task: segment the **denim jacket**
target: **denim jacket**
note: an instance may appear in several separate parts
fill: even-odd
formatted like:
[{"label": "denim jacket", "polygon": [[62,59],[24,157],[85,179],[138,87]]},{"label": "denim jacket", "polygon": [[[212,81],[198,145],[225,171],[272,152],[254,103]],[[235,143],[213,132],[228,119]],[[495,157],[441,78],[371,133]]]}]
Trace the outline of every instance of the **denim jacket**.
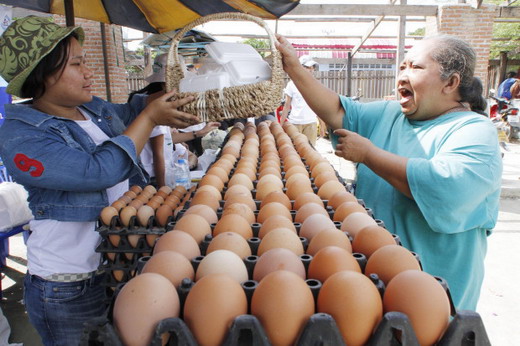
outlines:
[{"label": "denim jacket", "polygon": [[138,157],[133,141],[122,133],[145,106],[145,96],[136,95],[130,104],[113,104],[96,97],[90,102],[79,107],[90,115],[93,121],[110,139],[97,147],[88,134],[74,121],[60,117],[48,115],[32,108],[30,104],[18,104],[6,105],[6,118],[0,129],[0,156],[13,180],[22,185],[29,192],[29,205],[35,219],[52,219],[60,221],[95,221],[99,216],[102,208],[108,205],[106,189],[136,174],[145,180],[145,176],[138,162]]}]

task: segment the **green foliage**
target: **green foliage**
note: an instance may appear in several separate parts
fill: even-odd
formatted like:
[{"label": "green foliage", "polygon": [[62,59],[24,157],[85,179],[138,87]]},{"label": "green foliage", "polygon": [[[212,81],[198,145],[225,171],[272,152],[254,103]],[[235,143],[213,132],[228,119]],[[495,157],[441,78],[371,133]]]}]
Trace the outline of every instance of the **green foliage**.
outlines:
[{"label": "green foliage", "polygon": [[425,34],[425,27],[420,27],[422,28],[417,28],[415,31],[407,33],[409,34],[407,35],[420,36],[424,36]]},{"label": "green foliage", "polygon": [[250,38],[252,39],[247,39],[242,42],[242,43],[251,45],[253,47],[258,51],[260,55],[264,58],[270,54],[270,45],[268,40],[266,39],[262,39]]},{"label": "green foliage", "polygon": [[[504,39],[502,40],[494,40],[491,45],[490,54],[490,59],[497,59],[501,52],[508,52],[508,59],[520,59],[520,23],[509,23],[499,22],[493,24],[493,39]],[[487,0],[483,2],[487,4],[503,5],[505,4],[505,0]],[[520,6],[520,3],[516,2],[509,6]]]}]

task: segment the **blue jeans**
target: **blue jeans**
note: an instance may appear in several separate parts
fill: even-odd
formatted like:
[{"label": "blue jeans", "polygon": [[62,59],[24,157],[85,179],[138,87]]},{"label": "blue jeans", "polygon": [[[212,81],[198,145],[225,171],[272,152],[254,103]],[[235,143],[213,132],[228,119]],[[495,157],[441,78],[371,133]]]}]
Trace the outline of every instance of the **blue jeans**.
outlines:
[{"label": "blue jeans", "polygon": [[106,295],[105,287],[101,285],[104,275],[98,275],[86,280],[70,283],[47,281],[38,276],[27,273],[24,280],[24,300],[29,319],[41,337],[44,345],[62,345],[70,346],[79,345],[84,328],[83,323],[93,318],[101,316],[106,312]]}]

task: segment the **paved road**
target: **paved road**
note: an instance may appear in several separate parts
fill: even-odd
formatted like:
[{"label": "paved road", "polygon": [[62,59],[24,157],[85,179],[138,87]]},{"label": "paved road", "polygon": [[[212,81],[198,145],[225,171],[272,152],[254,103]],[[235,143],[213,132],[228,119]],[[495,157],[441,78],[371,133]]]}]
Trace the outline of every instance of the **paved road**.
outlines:
[{"label": "paved road", "polygon": [[[520,144],[509,144],[509,151],[505,153],[504,160],[503,189],[500,208],[499,221],[495,230],[489,239],[489,247],[486,259],[486,275],[479,304],[477,310],[483,319],[489,338],[494,346],[513,346],[520,345],[520,302],[518,268],[520,268],[520,204]],[[39,339],[32,327],[28,322],[21,302],[21,284],[25,268],[25,248],[22,236],[18,235],[10,238],[11,255],[7,260],[7,268],[4,268],[5,276],[2,280],[3,290],[3,298],[0,304],[4,313],[7,317],[12,329],[10,341],[32,346],[40,345]],[[346,179],[353,179],[355,175],[354,165],[333,155],[329,141],[319,138],[316,148],[323,156],[327,157],[336,169]]]}]

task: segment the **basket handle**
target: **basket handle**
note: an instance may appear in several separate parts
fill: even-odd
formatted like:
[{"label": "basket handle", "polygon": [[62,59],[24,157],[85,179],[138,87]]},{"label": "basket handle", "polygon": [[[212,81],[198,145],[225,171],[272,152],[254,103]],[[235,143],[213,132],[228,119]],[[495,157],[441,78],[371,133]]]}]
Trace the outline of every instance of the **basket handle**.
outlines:
[{"label": "basket handle", "polygon": [[166,90],[169,91],[179,87],[180,81],[185,75],[180,63],[178,52],[178,48],[180,41],[188,31],[200,25],[211,21],[222,20],[244,20],[251,21],[257,24],[267,32],[270,44],[271,51],[273,58],[273,70],[282,70],[281,56],[275,47],[275,43],[276,39],[274,34],[265,21],[257,17],[245,13],[237,12],[223,12],[200,17],[189,23],[176,33],[172,40],[172,43],[168,52],[165,81],[166,81]]}]

